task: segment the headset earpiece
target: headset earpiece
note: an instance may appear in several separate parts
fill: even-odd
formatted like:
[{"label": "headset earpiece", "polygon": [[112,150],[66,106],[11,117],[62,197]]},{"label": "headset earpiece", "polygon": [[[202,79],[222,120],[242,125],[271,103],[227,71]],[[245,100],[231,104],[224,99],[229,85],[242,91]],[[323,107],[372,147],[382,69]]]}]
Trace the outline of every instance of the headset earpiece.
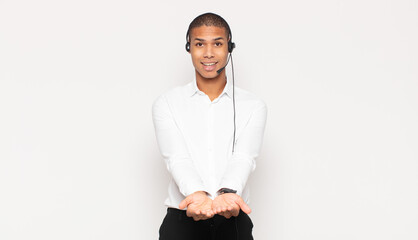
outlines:
[{"label": "headset earpiece", "polygon": [[185,46],[186,51],[189,52],[190,52],[190,42],[187,42]]},{"label": "headset earpiece", "polygon": [[232,52],[235,47],[235,43],[230,41],[228,41],[228,52],[231,53],[232,53]]}]

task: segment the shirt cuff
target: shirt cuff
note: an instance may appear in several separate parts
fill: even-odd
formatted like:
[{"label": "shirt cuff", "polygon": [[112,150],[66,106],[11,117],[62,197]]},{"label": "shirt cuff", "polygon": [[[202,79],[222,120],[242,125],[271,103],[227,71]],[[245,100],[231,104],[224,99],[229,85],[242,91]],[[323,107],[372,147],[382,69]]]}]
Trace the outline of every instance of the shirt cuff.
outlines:
[{"label": "shirt cuff", "polygon": [[189,184],[186,188],[182,188],[181,187],[180,192],[186,197],[196,192],[201,191],[205,192],[208,196],[212,196],[211,195],[207,189],[201,184]]}]

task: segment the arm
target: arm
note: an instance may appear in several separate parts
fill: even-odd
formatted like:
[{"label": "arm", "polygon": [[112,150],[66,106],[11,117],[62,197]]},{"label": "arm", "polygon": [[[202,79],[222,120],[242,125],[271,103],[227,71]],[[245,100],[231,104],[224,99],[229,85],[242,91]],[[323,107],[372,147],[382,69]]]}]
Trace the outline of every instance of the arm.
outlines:
[{"label": "arm", "polygon": [[197,191],[207,191],[195,167],[187,149],[184,139],[174,119],[166,99],[164,95],[156,99],[152,108],[152,114],[155,131],[156,136],[160,151],[166,164],[168,170],[179,188],[180,192],[185,196],[188,196]]},{"label": "arm", "polygon": [[262,101],[261,103],[252,114],[247,124],[240,135],[237,139],[234,152],[226,170],[220,185],[220,189],[225,188],[236,190],[236,193],[227,193],[218,195],[213,201],[213,208],[214,213],[229,218],[232,216],[238,216],[240,208],[245,213],[249,214],[251,210],[247,204],[240,197],[250,174],[255,168],[255,160],[258,156],[261,148],[264,132],[267,113],[267,109],[264,103]]},{"label": "arm", "polygon": [[267,114],[267,108],[264,102],[261,102],[255,109],[245,127],[236,140],[235,149],[234,153],[233,153],[221,182],[220,188],[229,188],[237,191],[237,195],[241,196],[243,189],[244,189],[250,174],[255,168],[256,164],[255,160],[258,156],[261,148],[264,132]]}]

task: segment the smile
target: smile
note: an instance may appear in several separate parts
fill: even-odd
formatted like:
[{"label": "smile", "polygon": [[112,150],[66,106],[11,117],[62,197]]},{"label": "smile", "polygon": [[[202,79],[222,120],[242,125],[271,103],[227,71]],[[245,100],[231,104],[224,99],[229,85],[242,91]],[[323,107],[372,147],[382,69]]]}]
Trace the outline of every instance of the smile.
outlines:
[{"label": "smile", "polygon": [[203,63],[203,62],[201,63],[205,66],[211,66],[216,64],[218,62],[208,63]]}]

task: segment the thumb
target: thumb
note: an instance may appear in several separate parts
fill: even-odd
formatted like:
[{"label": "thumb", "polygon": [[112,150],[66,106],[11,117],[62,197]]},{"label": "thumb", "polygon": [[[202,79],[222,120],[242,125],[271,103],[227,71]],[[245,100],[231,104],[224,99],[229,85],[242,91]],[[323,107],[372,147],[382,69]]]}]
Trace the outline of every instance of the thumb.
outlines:
[{"label": "thumb", "polygon": [[251,212],[251,210],[249,206],[244,202],[242,198],[239,198],[236,202],[240,207],[242,211],[246,213],[246,214],[250,214]]},{"label": "thumb", "polygon": [[179,208],[182,209],[186,208],[190,203],[190,198],[188,197],[187,196],[184,200],[183,199],[179,205]]}]

